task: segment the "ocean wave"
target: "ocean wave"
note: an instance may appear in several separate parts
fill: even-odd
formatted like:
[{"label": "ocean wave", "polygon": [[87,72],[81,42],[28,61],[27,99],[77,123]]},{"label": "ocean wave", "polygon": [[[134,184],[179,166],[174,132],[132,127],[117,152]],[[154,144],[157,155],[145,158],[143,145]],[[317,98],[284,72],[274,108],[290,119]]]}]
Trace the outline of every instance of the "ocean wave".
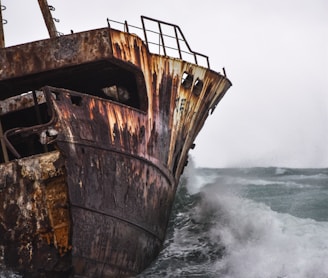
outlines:
[{"label": "ocean wave", "polygon": [[178,192],[164,248],[159,257],[150,268],[138,277],[166,277],[251,278],[328,278],[328,222],[311,219],[304,219],[273,210],[267,205],[262,202],[257,202],[245,197],[240,186],[232,186],[222,182],[204,185],[195,195],[187,192],[188,180],[184,179]]},{"label": "ocean wave", "polygon": [[211,188],[206,187],[204,193],[206,197],[206,202],[216,208],[218,216],[216,225],[210,229],[213,239],[219,239],[225,248],[225,255],[213,264],[211,271],[224,278],[269,278],[284,277],[293,278],[328,277],[328,240],[326,236],[328,232],[328,222],[318,222],[312,219],[301,219],[285,213],[277,213],[264,204],[252,201],[221,189],[219,185]]}]

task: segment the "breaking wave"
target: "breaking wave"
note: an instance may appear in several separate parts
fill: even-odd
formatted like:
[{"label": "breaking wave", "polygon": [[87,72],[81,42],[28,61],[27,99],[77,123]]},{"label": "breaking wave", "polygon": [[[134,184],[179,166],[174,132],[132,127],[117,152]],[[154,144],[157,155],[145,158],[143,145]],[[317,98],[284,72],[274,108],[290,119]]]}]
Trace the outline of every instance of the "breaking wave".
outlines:
[{"label": "breaking wave", "polygon": [[[255,169],[208,169],[194,170],[192,174],[187,174],[181,185],[176,201],[165,246],[159,257],[153,265],[139,277],[208,277],[243,278],[328,278],[328,226],[327,205],[320,207],[320,201],[328,202],[327,184],[328,176],[326,170],[300,170],[276,168]],[[298,198],[299,206],[291,210],[286,208],[293,198]],[[309,218],[304,211],[311,211]],[[318,196],[323,196],[321,201]]]}]

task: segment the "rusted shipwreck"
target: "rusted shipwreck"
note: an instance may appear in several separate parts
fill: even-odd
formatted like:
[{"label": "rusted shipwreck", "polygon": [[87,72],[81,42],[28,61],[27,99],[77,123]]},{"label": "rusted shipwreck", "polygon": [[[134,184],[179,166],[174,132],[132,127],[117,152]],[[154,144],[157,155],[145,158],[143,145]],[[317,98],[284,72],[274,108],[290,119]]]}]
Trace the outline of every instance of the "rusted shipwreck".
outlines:
[{"label": "rusted shipwreck", "polygon": [[[66,35],[58,35],[46,2],[38,0],[51,38],[5,48],[2,25],[0,35],[0,136],[1,140],[0,163],[0,264],[29,277],[89,277],[134,276],[148,266],[161,249],[179,178],[186,164],[188,152],[208,115],[212,112],[231,84],[226,75],[210,70],[207,57],[191,50],[178,26],[142,16],[143,39],[131,33],[126,22],[122,31],[110,27]],[[159,27],[156,33],[158,53],[151,52],[149,35],[146,22],[154,23]],[[183,44],[195,61],[187,62],[184,58]],[[165,27],[171,28],[174,34],[169,36],[161,31]],[[165,44],[165,38],[173,39],[175,47]],[[172,57],[166,51],[176,49],[177,57]],[[205,59],[207,66],[200,66],[197,59]]]}]

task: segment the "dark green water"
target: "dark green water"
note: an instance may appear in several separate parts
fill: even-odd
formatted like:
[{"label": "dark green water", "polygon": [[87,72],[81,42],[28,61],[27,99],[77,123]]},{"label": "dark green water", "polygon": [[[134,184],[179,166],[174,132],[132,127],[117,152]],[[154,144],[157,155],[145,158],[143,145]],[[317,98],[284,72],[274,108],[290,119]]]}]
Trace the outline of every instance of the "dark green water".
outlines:
[{"label": "dark green water", "polygon": [[197,169],[188,172],[182,181],[177,197],[165,246],[159,257],[140,277],[203,277],[260,278],[328,278],[328,169],[288,169],[271,167],[267,168],[233,169]]}]

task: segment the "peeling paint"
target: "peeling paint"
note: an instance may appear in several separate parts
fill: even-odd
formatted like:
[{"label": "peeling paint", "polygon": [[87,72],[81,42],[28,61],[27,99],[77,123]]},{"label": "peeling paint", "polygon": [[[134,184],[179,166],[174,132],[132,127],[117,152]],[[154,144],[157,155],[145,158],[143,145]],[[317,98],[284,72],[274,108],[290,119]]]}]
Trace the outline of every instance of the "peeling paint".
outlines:
[{"label": "peeling paint", "polygon": [[[0,62],[4,69],[0,74],[0,114],[4,132],[2,139],[9,154],[7,160],[2,147],[0,172],[0,262],[21,272],[33,274],[38,271],[47,274],[69,275],[72,271],[82,277],[134,276],[148,266],[161,250],[179,178],[187,161],[188,152],[207,117],[232,84],[226,77],[209,69],[175,58],[150,53],[145,43],[137,36],[108,28],[104,28],[0,49]],[[119,98],[108,91],[111,87],[122,88],[128,97]],[[185,73],[189,74],[188,87],[182,80]]]}]

